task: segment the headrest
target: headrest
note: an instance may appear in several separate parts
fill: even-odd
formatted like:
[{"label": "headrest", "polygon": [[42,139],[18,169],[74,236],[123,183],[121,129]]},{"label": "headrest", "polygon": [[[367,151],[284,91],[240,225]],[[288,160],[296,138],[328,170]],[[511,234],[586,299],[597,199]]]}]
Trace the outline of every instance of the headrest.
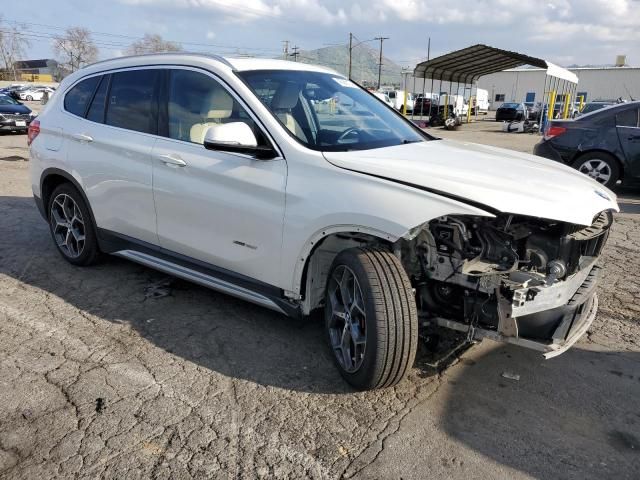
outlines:
[{"label": "headrest", "polygon": [[233,109],[233,97],[222,88],[216,88],[206,97],[203,104],[202,115],[205,119],[221,119],[228,118],[231,116]]},{"label": "headrest", "polygon": [[301,89],[295,82],[286,82],[280,86],[273,96],[271,103],[271,110],[289,110],[295,107],[299,100],[299,96]]}]

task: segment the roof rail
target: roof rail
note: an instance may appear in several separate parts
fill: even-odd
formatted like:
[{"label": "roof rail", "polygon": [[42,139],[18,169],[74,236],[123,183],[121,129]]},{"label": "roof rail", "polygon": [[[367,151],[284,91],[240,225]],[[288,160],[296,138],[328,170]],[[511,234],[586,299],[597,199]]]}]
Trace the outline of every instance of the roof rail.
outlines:
[{"label": "roof rail", "polygon": [[115,57],[108,59],[103,60],[87,65],[87,67],[91,66],[98,65],[116,60],[122,59],[141,58],[152,56],[158,56],[181,55],[190,55],[194,56],[210,58],[220,62],[229,67],[233,70],[236,70],[231,63],[227,59],[222,56],[215,54],[210,53],[194,52],[162,52],[160,53],[155,53],[132,55],[127,55],[119,57]]}]

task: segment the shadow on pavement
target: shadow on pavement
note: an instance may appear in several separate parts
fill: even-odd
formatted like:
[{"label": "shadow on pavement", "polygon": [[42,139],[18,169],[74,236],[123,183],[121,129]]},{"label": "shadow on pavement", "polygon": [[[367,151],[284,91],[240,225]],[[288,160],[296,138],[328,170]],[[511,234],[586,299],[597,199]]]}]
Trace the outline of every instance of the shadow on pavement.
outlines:
[{"label": "shadow on pavement", "polygon": [[[0,232],[10,232],[10,238],[0,239],[0,272],[59,297],[75,308],[111,322],[128,324],[154,345],[168,352],[229,377],[244,379],[260,384],[301,391],[320,393],[350,393],[354,392],[339,375],[325,341],[321,319],[313,316],[309,319],[295,320],[280,314],[112,256],[106,256],[100,264],[89,268],[75,267],[64,261],[53,245],[46,223],[37,212],[32,198],[18,197],[0,197]],[[422,376],[434,374],[435,370],[427,368]]]},{"label": "shadow on pavement", "polygon": [[[448,386],[443,415],[444,426],[448,435],[492,460],[539,478],[585,478],[585,471],[588,478],[640,478],[640,352],[598,352],[575,348],[556,358],[546,361],[534,352],[509,346],[502,346],[463,365],[459,375],[453,375]],[[502,377],[504,371],[520,374],[518,382]]]}]

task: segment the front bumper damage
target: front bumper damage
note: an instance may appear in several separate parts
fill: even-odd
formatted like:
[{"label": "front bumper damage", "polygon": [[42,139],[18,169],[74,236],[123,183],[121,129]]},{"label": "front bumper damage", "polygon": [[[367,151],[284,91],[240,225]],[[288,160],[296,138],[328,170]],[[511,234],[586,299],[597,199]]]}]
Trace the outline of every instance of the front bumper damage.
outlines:
[{"label": "front bumper damage", "polygon": [[563,282],[538,289],[534,299],[527,288],[519,289],[511,302],[504,298],[499,299],[499,320],[497,330],[489,330],[439,317],[434,320],[438,326],[468,333],[468,340],[477,341],[487,338],[494,341],[512,344],[542,352],[547,360],[563,353],[573,346],[588,330],[595,318],[598,308],[598,298],[595,290],[599,269],[595,264],[597,258],[586,258],[581,269]]}]

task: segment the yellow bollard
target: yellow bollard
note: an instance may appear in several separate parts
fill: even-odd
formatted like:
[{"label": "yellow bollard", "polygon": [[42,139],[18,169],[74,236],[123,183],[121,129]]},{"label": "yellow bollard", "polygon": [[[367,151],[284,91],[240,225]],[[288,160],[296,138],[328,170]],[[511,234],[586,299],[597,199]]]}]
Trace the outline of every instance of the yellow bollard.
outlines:
[{"label": "yellow bollard", "polygon": [[549,121],[553,120],[554,108],[555,108],[556,92],[557,91],[553,90],[549,92],[549,103],[547,115],[547,120]]},{"label": "yellow bollard", "polygon": [[402,110],[402,114],[405,115],[406,115],[407,94],[407,91],[405,88],[404,93]]},{"label": "yellow bollard", "polygon": [[471,113],[473,106],[474,108],[475,100],[476,96],[471,96],[469,102],[468,110],[467,115],[467,123],[470,123]]},{"label": "yellow bollard", "polygon": [[565,94],[565,102],[564,106],[563,119],[565,119],[569,118],[569,109],[571,102],[571,97],[569,94]]},{"label": "yellow bollard", "polygon": [[579,98],[579,110],[581,113],[583,109],[585,104],[584,99],[584,95],[580,95]]}]

